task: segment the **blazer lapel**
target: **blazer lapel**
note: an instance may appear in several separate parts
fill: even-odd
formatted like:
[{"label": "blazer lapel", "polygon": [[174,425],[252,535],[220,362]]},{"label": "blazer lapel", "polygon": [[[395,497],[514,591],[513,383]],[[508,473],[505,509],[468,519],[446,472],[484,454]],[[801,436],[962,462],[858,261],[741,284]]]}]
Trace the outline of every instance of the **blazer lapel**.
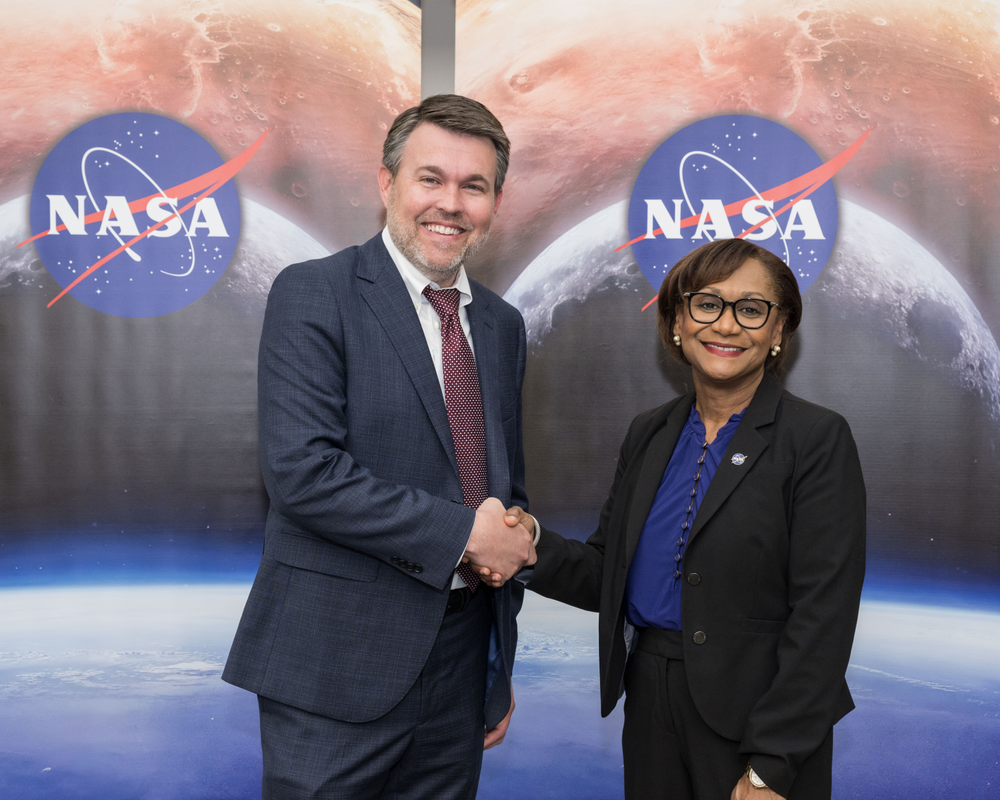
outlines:
[{"label": "blazer lapel", "polygon": [[664,425],[653,434],[638,466],[637,479],[630,506],[625,541],[625,566],[630,565],[632,559],[667,465],[672,455],[695,398],[693,393],[682,398],[667,417]]},{"label": "blazer lapel", "polygon": [[[713,477],[693,523],[687,547],[704,526],[752,469],[760,455],[766,450],[768,443],[757,429],[774,421],[776,411],[783,389],[776,379],[765,374]],[[737,453],[743,457],[733,460]]]},{"label": "blazer lapel", "polygon": [[380,234],[362,246],[357,271],[358,277],[363,281],[360,293],[380,323],[406,370],[457,475],[458,467],[444,399],[424,335],[404,282],[386,250]]},{"label": "blazer lapel", "polygon": [[476,291],[476,284],[472,284],[473,300],[466,308],[468,315],[482,402],[486,441],[489,495],[494,497],[503,498],[506,505],[509,499],[510,475],[501,421],[501,390],[499,374],[499,337],[488,296]]}]

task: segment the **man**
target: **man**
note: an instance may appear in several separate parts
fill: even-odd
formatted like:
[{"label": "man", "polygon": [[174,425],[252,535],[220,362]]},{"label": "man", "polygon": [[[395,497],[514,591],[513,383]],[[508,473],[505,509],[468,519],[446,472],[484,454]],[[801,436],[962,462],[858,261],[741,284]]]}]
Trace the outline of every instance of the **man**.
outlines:
[{"label": "man", "polygon": [[484,106],[467,98],[440,94],[399,115],[387,135],[378,180],[388,227],[361,247],[285,269],[271,286],[259,353],[260,452],[263,476],[271,502],[261,563],[222,678],[259,695],[265,798],[473,798],[477,788],[483,750],[502,741],[514,706],[510,682],[522,588],[508,577],[534,560],[533,532],[503,523],[505,507],[525,504],[520,395],[527,352],[523,321],[517,311],[465,274],[463,262],[484,243],[500,204],[510,145],[499,122]]}]

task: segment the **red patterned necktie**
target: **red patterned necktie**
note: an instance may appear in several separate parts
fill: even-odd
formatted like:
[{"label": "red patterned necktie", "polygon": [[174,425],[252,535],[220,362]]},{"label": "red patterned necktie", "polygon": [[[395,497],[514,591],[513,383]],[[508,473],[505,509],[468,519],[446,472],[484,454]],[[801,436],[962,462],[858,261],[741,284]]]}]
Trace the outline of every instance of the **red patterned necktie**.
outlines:
[{"label": "red patterned necktie", "polygon": [[[474,357],[463,330],[458,312],[460,293],[454,288],[435,291],[428,286],[422,292],[439,316],[441,324],[443,373],[446,405],[462,486],[464,505],[475,509],[488,498],[486,446],[481,394]],[[481,580],[468,564],[461,563],[457,569],[459,576],[474,593]]]}]

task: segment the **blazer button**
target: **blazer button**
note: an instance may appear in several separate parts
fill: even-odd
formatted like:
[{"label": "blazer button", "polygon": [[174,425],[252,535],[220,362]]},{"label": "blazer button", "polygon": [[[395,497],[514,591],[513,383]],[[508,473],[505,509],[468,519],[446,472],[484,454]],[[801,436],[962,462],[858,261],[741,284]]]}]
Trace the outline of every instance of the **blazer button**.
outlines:
[{"label": "blazer button", "polygon": [[693,640],[695,644],[699,645],[704,644],[707,638],[705,632],[701,631],[696,631],[693,635]]},{"label": "blazer button", "polygon": [[416,573],[422,573],[423,569],[421,565],[417,564],[413,565],[413,571]]},{"label": "blazer button", "polygon": [[392,561],[390,562],[397,565],[401,563],[401,559],[397,556],[392,556],[390,560]]},{"label": "blazer button", "polygon": [[691,585],[696,585],[700,584],[701,580],[701,576],[697,573],[691,572],[687,577],[687,582]]}]

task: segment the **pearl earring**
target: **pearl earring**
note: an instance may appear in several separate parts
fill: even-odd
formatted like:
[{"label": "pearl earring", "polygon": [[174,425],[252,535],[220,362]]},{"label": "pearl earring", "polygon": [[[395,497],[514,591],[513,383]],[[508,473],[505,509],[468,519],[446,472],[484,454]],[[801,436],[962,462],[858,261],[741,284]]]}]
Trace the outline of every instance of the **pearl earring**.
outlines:
[{"label": "pearl earring", "polygon": [[781,349],[780,345],[774,345],[771,350],[770,353],[772,356],[776,356],[780,353]]},{"label": "pearl earring", "polygon": [[680,336],[675,334],[673,337],[673,342],[676,346],[680,347],[681,345],[681,338]]}]

